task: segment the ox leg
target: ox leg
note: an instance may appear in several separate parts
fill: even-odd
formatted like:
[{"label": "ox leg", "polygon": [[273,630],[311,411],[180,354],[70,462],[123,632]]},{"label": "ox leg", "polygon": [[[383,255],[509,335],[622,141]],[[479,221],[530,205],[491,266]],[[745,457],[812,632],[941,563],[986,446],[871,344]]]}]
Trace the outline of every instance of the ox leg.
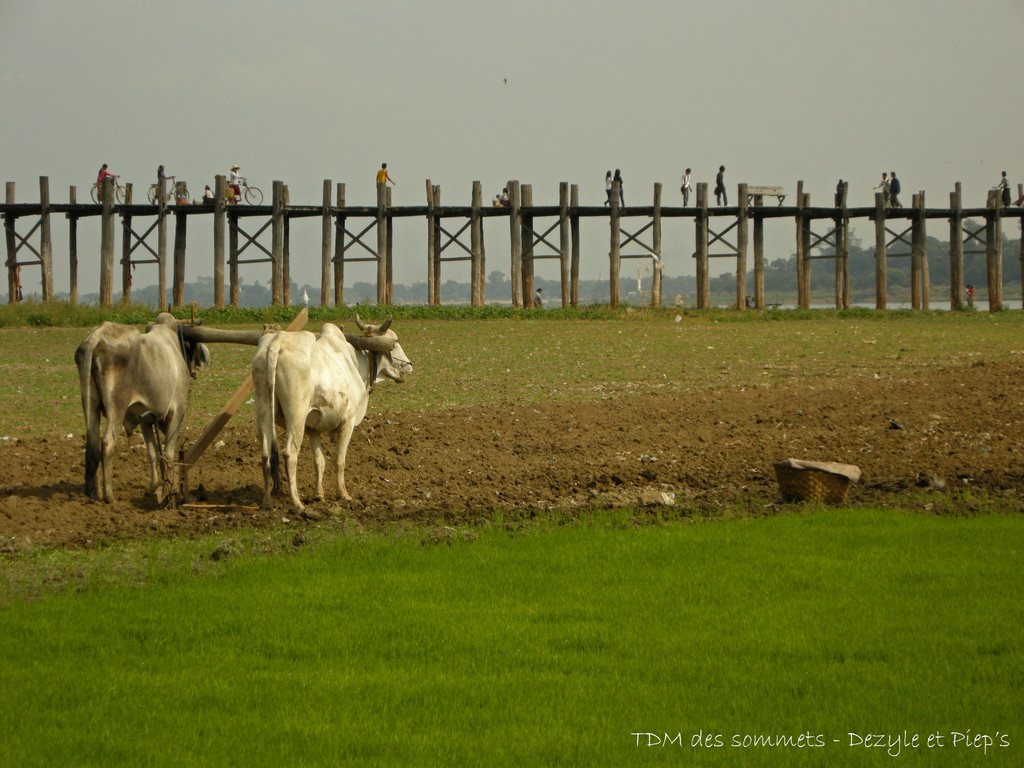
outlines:
[{"label": "ox leg", "polygon": [[298,493],[297,482],[297,465],[303,434],[300,429],[289,429],[285,436],[285,446],[282,452],[284,457],[288,480],[289,496],[295,510],[300,512],[305,508]]},{"label": "ox leg", "polygon": [[157,499],[161,504],[166,498],[174,507],[180,494],[179,479],[179,468],[176,462],[176,447],[181,425],[184,417],[184,410],[172,412],[167,423],[167,427],[165,432],[166,438],[162,447],[161,464],[164,485],[157,493]]},{"label": "ox leg", "polygon": [[336,445],[336,460],[338,493],[341,498],[346,501],[351,501],[352,497],[348,492],[345,483],[344,472],[348,447],[354,430],[354,425],[351,421],[347,421],[337,430]]},{"label": "ox leg", "polygon": [[264,481],[264,493],[260,508],[269,509],[273,508],[272,497],[273,491],[279,490],[279,455],[273,413],[273,409],[264,404],[264,398],[257,396],[255,406],[255,415],[261,450],[261,463]]},{"label": "ox leg", "polygon": [[101,425],[99,407],[89,409],[86,414],[85,482],[85,490],[88,498],[99,500],[102,496],[102,491],[103,451],[100,433]]},{"label": "ox leg", "polygon": [[112,474],[112,466],[117,437],[117,430],[114,425],[123,423],[123,416],[114,421],[109,418],[102,442],[103,447],[101,464],[102,478],[102,496],[104,501],[110,503],[114,501]]},{"label": "ox leg", "polygon": [[151,472],[150,489],[156,496],[158,503],[162,502],[161,473],[159,464],[160,456],[157,446],[157,442],[155,437],[153,424],[148,421],[143,421],[140,426],[150,465]]},{"label": "ox leg", "polygon": [[325,460],[322,445],[320,432],[311,431],[308,433],[311,448],[313,452],[316,475],[316,500],[323,500],[325,497],[323,485],[323,480],[325,465]]}]

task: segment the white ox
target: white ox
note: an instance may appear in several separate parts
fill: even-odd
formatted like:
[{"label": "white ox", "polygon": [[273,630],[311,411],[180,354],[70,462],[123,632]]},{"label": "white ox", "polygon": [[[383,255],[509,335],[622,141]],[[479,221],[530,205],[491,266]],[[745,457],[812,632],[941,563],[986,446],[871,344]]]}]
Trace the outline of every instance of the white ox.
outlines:
[{"label": "white ox", "polygon": [[[87,496],[109,502],[114,500],[112,481],[112,459],[120,426],[130,436],[135,427],[141,426],[151,468],[151,488],[160,504],[167,498],[166,482],[172,491],[178,489],[174,456],[179,430],[184,416],[187,393],[196,369],[210,360],[206,345],[189,342],[179,336],[176,319],[168,313],[161,313],[154,322],[149,323],[143,335],[135,327],[106,322],[92,330],[76,351],[75,356],[80,378],[82,403],[86,425],[85,488]],[[103,414],[108,418],[101,441],[100,424]]]},{"label": "white ox", "polygon": [[272,491],[280,488],[280,462],[274,422],[285,429],[283,450],[291,503],[298,512],[305,509],[297,490],[297,461],[304,433],[309,435],[316,468],[316,499],[323,499],[324,454],[321,445],[321,435],[326,433],[334,436],[338,495],[345,500],[352,500],[345,486],[344,471],[347,451],[354,428],[360,424],[366,413],[369,395],[374,385],[388,378],[400,384],[413,370],[394,332],[389,330],[390,318],[381,326],[363,325],[357,316],[356,322],[364,335],[346,334],[335,324],[325,324],[318,335],[306,331],[269,333],[261,338],[251,367],[255,392],[256,419],[261,447],[265,490],[262,505],[270,508]]}]

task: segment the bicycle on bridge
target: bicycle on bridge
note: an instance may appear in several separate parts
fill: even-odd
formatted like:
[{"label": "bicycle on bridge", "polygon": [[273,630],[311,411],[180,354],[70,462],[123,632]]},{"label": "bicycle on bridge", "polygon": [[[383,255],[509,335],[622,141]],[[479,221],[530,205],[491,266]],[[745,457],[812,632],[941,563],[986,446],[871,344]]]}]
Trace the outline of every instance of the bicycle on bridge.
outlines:
[{"label": "bicycle on bridge", "polygon": [[240,180],[241,194],[236,196],[235,191],[232,185],[228,184],[226,190],[226,202],[229,204],[236,204],[242,200],[251,205],[258,205],[262,204],[264,198],[263,193],[260,189],[254,186],[248,185],[247,180]]},{"label": "bicycle on bridge", "polygon": [[[177,183],[175,176],[165,176],[169,183],[165,185],[164,202],[171,203],[176,196],[188,199],[188,191],[185,182]],[[152,204],[157,204],[159,195],[159,183],[154,183],[149,188],[147,195],[148,200]]]},{"label": "bicycle on bridge", "polygon": [[[119,176],[115,176],[115,199],[118,204],[125,204],[127,197],[127,187],[118,182]],[[102,202],[101,183],[97,182],[92,185],[91,192],[91,198],[93,202],[98,204]]]}]

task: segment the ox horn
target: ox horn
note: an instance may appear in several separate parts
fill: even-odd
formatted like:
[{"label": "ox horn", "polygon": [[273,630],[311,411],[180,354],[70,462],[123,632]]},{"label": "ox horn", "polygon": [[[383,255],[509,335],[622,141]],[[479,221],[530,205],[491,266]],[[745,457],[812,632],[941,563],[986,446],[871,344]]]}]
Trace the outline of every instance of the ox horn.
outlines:
[{"label": "ox horn", "polygon": [[365,335],[382,335],[388,330],[394,318],[390,314],[383,324],[379,326],[375,326],[368,324],[364,324],[359,317],[357,312],[355,318],[355,322],[358,329]]},{"label": "ox horn", "polygon": [[378,335],[371,336],[345,333],[345,338],[355,349],[373,352],[390,352],[395,348],[396,341],[393,337],[377,336]]}]

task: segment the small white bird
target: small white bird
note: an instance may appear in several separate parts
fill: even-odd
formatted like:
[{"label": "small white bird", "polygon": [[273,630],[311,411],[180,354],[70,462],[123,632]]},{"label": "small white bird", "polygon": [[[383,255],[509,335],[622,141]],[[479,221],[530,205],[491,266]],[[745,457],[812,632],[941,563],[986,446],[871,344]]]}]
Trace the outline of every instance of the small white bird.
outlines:
[{"label": "small white bird", "polygon": [[309,301],[308,291],[304,288],[303,293],[303,300],[304,304],[308,305]]}]

